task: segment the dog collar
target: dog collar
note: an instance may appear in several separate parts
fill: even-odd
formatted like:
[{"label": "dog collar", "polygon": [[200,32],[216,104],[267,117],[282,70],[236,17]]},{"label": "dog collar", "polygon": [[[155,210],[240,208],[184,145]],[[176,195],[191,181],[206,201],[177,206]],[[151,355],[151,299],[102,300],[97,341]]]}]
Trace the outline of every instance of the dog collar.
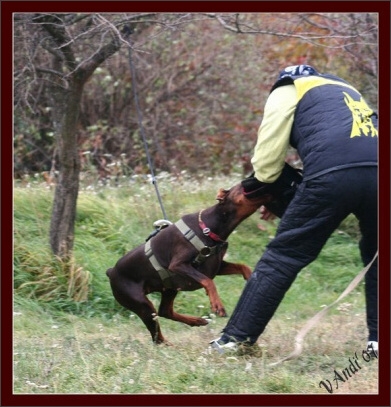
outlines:
[{"label": "dog collar", "polygon": [[202,211],[200,211],[198,221],[199,219],[199,225],[202,230],[203,234],[218,242],[224,242],[224,240],[222,239],[216,234],[210,230],[203,221],[201,217]]}]

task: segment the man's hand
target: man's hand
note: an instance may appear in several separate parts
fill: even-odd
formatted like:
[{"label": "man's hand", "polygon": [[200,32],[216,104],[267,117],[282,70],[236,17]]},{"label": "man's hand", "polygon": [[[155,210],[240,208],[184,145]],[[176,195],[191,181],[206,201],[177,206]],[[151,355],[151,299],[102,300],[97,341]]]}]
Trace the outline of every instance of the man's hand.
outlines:
[{"label": "man's hand", "polygon": [[260,219],[267,221],[271,221],[275,219],[276,219],[277,216],[269,210],[264,206],[261,206],[259,210],[261,217],[260,215]]}]

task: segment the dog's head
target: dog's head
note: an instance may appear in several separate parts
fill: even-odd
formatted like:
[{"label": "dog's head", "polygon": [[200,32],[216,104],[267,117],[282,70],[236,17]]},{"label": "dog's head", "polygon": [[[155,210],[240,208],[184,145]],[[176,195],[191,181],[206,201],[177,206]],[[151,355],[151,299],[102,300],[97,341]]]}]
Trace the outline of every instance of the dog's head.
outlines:
[{"label": "dog's head", "polygon": [[268,194],[258,197],[254,199],[249,199],[245,197],[241,183],[240,183],[229,189],[219,188],[216,198],[220,205],[225,207],[228,212],[235,211],[238,217],[243,219],[248,216],[255,212],[259,207],[268,203],[273,199],[272,195]]}]

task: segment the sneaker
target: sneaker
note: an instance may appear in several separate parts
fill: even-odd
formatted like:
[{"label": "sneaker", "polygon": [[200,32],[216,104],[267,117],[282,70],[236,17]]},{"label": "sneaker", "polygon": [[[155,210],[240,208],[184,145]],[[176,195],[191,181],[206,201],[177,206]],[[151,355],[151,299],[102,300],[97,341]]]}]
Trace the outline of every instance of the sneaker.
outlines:
[{"label": "sneaker", "polygon": [[368,341],[367,346],[367,352],[371,354],[371,356],[373,356],[377,357],[378,355],[378,342],[376,341]]},{"label": "sneaker", "polygon": [[250,343],[251,342],[240,342],[230,339],[226,340],[221,337],[210,342],[210,349],[218,351],[221,354],[225,354],[229,353],[238,356],[247,356],[262,357],[262,350],[260,347]]},{"label": "sneaker", "polygon": [[221,354],[223,354],[229,352],[235,352],[239,349],[238,348],[237,342],[230,341],[228,342],[223,341],[222,338],[218,338],[210,342],[210,346],[211,348],[216,350]]}]

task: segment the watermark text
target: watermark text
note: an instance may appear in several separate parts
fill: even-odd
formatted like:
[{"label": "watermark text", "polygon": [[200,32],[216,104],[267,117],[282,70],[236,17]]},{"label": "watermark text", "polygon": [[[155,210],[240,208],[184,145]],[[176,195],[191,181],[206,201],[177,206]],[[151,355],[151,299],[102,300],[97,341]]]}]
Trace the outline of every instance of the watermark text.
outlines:
[{"label": "watermark text", "polygon": [[349,358],[348,361],[349,362],[347,367],[339,371],[334,369],[333,373],[334,375],[331,381],[326,379],[319,382],[319,387],[322,387],[326,389],[328,393],[332,393],[340,387],[340,386],[351,378],[364,366],[364,362],[367,363],[374,359],[378,359],[378,352],[374,350],[372,344],[370,344],[367,350],[363,350],[360,359],[355,351],[354,356]]}]

